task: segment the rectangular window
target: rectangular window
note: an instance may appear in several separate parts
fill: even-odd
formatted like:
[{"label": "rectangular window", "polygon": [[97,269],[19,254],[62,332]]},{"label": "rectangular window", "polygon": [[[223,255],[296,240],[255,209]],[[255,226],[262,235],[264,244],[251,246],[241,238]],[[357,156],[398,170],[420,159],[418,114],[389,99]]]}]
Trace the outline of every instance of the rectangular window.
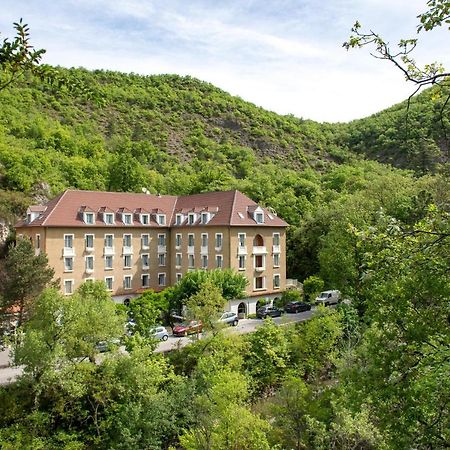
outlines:
[{"label": "rectangular window", "polygon": [[124,289],[131,289],[132,285],[132,276],[130,275],[125,275],[123,281],[123,285]]},{"label": "rectangular window", "polygon": [[149,255],[147,254],[143,254],[141,255],[142,261],[142,268],[144,269],[148,269],[149,267]]},{"label": "rectangular window", "polygon": [[36,249],[40,249],[41,247],[40,234],[36,234]]},{"label": "rectangular window", "polygon": [[92,234],[86,234],[85,237],[85,245],[86,249],[93,249],[94,247],[94,235]]},{"label": "rectangular window", "polygon": [[150,283],[150,278],[148,274],[144,274],[141,276],[142,280],[142,287],[145,288],[149,287]]},{"label": "rectangular window", "polygon": [[188,234],[188,247],[193,247],[195,242],[195,238],[194,234]]},{"label": "rectangular window", "polygon": [[202,267],[203,269],[207,269],[208,267],[208,257],[207,255],[203,255],[201,256],[202,262]]},{"label": "rectangular window", "polygon": [[105,247],[108,248],[113,248],[113,244],[114,236],[111,234],[106,234],[105,237]]},{"label": "rectangular window", "polygon": [[239,258],[239,270],[245,270],[245,255],[240,255]]},{"label": "rectangular window", "polygon": [[112,213],[104,213],[104,222],[105,224],[110,225],[114,224],[114,214]]},{"label": "rectangular window", "polygon": [[181,267],[182,261],[182,254],[180,253],[176,253],[175,263],[176,267]]},{"label": "rectangular window", "polygon": [[264,255],[255,255],[255,266],[254,264],[255,269],[264,269],[265,265]]},{"label": "rectangular window", "polygon": [[188,267],[190,268],[194,268],[195,264],[195,258],[193,254],[189,254],[188,257]]},{"label": "rectangular window", "polygon": [[158,254],[158,262],[159,266],[165,266],[166,264],[166,254]]},{"label": "rectangular window", "polygon": [[223,256],[221,255],[216,255],[216,267],[219,268],[223,268]]},{"label": "rectangular window", "polygon": [[182,235],[177,233],[175,239],[175,244],[176,248],[180,248],[181,246],[182,239]]},{"label": "rectangular window", "polygon": [[141,237],[141,244],[142,248],[149,248],[150,238],[149,239],[149,234],[142,234]]},{"label": "rectangular window", "polygon": [[165,225],[166,223],[166,216],[162,214],[158,214],[157,217],[157,221],[159,225]]},{"label": "rectangular window", "polygon": [[165,246],[166,244],[166,234],[158,234],[158,245],[161,246]]},{"label": "rectangular window", "polygon": [[176,282],[179,283],[177,282],[181,281],[182,277],[182,273],[176,273]]},{"label": "rectangular window", "polygon": [[183,215],[181,214],[176,214],[176,219],[175,224],[177,225],[181,225],[183,221]]},{"label": "rectangular window", "polygon": [[264,277],[256,277],[255,280],[255,289],[264,289]]},{"label": "rectangular window", "polygon": [[215,238],[215,247],[216,249],[220,249],[222,248],[223,238],[223,234],[221,233],[216,233]]},{"label": "rectangular window", "polygon": [[201,246],[204,247],[208,247],[208,234],[204,233],[201,236]]},{"label": "rectangular window", "polygon": [[164,273],[159,273],[158,276],[158,285],[161,286],[165,286],[166,284],[166,274]]},{"label": "rectangular window", "polygon": [[280,276],[279,274],[275,274],[273,278],[273,288],[276,289],[280,288]]},{"label": "rectangular window", "polygon": [[238,236],[239,243],[239,247],[244,247],[245,245],[246,234],[244,233],[239,233]]},{"label": "rectangular window", "polygon": [[149,215],[147,214],[141,214],[140,219],[141,217],[141,223],[144,225],[148,225],[149,223]]},{"label": "rectangular window", "polygon": [[278,233],[274,233],[273,236],[273,245],[275,246],[279,246],[280,244],[280,234]]},{"label": "rectangular window", "polygon": [[67,295],[69,295],[73,293],[73,287],[74,281],[72,280],[64,280],[64,293]]},{"label": "rectangular window", "polygon": [[113,256],[111,255],[107,255],[109,256],[105,256],[105,269],[109,270],[112,269],[113,269]]},{"label": "rectangular window", "polygon": [[105,277],[106,290],[111,291],[113,290],[113,282],[114,278],[112,277]]},{"label": "rectangular window", "polygon": [[123,246],[126,247],[131,247],[132,245],[132,235],[130,234],[124,234],[123,237]]},{"label": "rectangular window", "polygon": [[92,272],[94,269],[94,256],[86,256],[85,259],[85,267],[86,271]]},{"label": "rectangular window", "polygon": [[258,223],[264,223],[264,214],[262,213],[256,213],[255,216],[255,221]]},{"label": "rectangular window", "polygon": [[123,259],[124,261],[124,268],[131,268],[132,263],[132,259],[131,255],[124,255]]},{"label": "rectangular window", "polygon": [[274,254],[273,257],[273,263],[274,267],[279,267],[280,265],[280,254]]},{"label": "rectangular window", "polygon": [[127,214],[129,213],[122,215],[124,225],[131,225],[132,223],[132,214]]},{"label": "rectangular window", "polygon": [[73,248],[73,235],[64,235],[64,247],[67,248]]},{"label": "rectangular window", "polygon": [[94,224],[94,213],[86,213],[84,214],[85,218],[85,223],[88,224]]},{"label": "rectangular window", "polygon": [[67,272],[72,272],[73,270],[73,257],[64,257],[64,271]]},{"label": "rectangular window", "polygon": [[188,223],[189,225],[193,225],[195,222],[195,214],[193,213],[189,213],[188,216]]},{"label": "rectangular window", "polygon": [[209,221],[209,213],[205,212],[203,213],[201,213],[201,223],[203,224],[207,224]]}]

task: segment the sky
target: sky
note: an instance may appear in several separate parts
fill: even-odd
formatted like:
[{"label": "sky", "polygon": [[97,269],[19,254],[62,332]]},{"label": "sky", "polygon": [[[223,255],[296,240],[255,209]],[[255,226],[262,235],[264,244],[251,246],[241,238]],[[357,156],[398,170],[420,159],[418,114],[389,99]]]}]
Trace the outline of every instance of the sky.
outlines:
[{"label": "sky", "polygon": [[[54,65],[133,72],[145,75],[167,73],[192,76],[211,83],[230,93],[271,111],[324,122],[344,122],[370,115],[407,98],[414,91],[414,86],[406,82],[402,74],[388,62],[374,59],[367,48],[347,51],[341,45],[349,37],[351,25],[357,20],[367,29],[375,30],[394,46],[402,38],[416,37],[417,15],[426,10],[426,0],[221,0],[30,0],[0,0],[2,7],[0,22],[1,38],[14,36],[12,23],[22,18],[30,27],[32,44],[37,48],[46,48],[44,62]],[[429,33],[422,32],[416,58],[422,64],[439,61],[450,67],[450,33],[443,28]]]}]

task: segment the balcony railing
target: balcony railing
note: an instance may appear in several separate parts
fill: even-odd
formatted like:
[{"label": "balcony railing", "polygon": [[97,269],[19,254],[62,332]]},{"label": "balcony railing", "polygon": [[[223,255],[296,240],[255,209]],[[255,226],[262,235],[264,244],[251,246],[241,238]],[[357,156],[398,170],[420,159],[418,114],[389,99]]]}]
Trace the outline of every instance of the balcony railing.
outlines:
[{"label": "balcony railing", "polygon": [[260,254],[267,254],[267,250],[265,246],[254,246],[253,249],[253,254],[257,255]]},{"label": "balcony railing", "polygon": [[272,253],[276,254],[281,253],[281,249],[280,245],[273,245],[272,252]]},{"label": "balcony railing", "polygon": [[75,249],[72,247],[64,247],[63,250],[63,256],[67,257],[74,256],[75,256]]},{"label": "balcony railing", "polygon": [[255,271],[258,272],[263,272],[265,270],[265,266],[258,266],[260,267],[255,267]]},{"label": "balcony railing", "polygon": [[157,252],[160,253],[166,253],[166,245],[158,245]]},{"label": "balcony railing", "polygon": [[203,254],[208,254],[208,246],[201,246],[200,253]]},{"label": "balcony railing", "polygon": [[104,247],[104,255],[111,256],[109,255],[114,255],[115,253],[115,248],[113,247]]},{"label": "balcony railing", "polygon": [[94,269],[92,268],[86,268],[85,271],[87,273],[93,273],[94,271]]},{"label": "balcony railing", "polygon": [[247,255],[247,246],[240,246],[239,244],[238,248],[237,253],[238,251],[238,255]]},{"label": "balcony railing", "polygon": [[187,253],[190,254],[194,254],[194,246],[187,246]]},{"label": "balcony railing", "polygon": [[129,255],[133,253],[133,247],[131,246],[123,246],[123,255]]}]

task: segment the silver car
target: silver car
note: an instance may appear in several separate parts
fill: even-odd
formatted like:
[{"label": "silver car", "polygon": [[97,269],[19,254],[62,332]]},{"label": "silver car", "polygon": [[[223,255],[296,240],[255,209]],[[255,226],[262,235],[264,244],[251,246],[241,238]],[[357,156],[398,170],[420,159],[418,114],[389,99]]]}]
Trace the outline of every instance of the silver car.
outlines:
[{"label": "silver car", "polygon": [[234,326],[237,326],[239,321],[237,314],[233,312],[226,312],[222,314],[223,315],[219,318],[218,322]]},{"label": "silver car", "polygon": [[154,339],[158,339],[164,341],[168,340],[169,334],[165,327],[161,326],[159,326],[150,330],[150,334]]}]

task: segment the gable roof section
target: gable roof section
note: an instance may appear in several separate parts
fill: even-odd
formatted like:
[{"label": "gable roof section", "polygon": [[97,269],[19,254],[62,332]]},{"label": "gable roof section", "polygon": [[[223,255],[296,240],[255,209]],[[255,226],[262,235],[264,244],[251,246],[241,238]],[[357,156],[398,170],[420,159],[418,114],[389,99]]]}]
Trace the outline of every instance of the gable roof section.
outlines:
[{"label": "gable roof section", "polygon": [[48,202],[41,216],[29,224],[24,221],[19,222],[16,227],[30,226],[67,227],[128,227],[133,226],[142,227],[162,227],[153,220],[148,224],[144,225],[140,223],[138,214],[133,214],[133,220],[132,225],[126,225],[119,223],[112,225],[106,225],[97,214],[95,224],[89,225],[84,223],[79,213],[81,207],[89,204],[89,211],[100,212],[127,212],[131,213],[139,211],[166,214],[166,223],[170,226],[174,224],[175,213],[181,211],[185,213],[192,212],[212,212],[213,216],[206,226],[258,226],[287,227],[287,223],[263,207],[265,221],[261,224],[256,224],[252,213],[258,206],[255,202],[237,190],[232,191],[203,193],[184,196],[154,195],[134,193],[68,190]]}]

